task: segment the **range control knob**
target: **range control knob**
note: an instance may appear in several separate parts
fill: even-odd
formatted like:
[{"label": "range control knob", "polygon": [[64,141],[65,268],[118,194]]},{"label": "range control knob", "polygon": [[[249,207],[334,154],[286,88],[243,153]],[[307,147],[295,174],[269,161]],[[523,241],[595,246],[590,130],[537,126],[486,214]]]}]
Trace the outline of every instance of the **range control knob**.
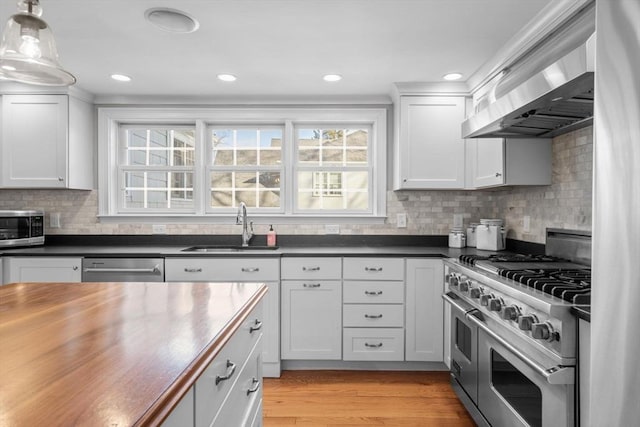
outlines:
[{"label": "range control knob", "polygon": [[480,297],[480,301],[482,306],[488,306],[490,301],[494,298],[493,295],[489,295],[485,294]]},{"label": "range control knob", "polygon": [[462,292],[467,292],[469,288],[469,280],[466,280],[459,283],[459,290]]},{"label": "range control knob", "polygon": [[533,339],[552,341],[554,337],[553,329],[551,325],[547,322],[543,323],[534,323],[531,330]]},{"label": "range control knob", "polygon": [[475,287],[477,288],[472,288],[469,290],[469,294],[471,298],[475,299],[479,299],[480,298],[482,293],[480,288]]},{"label": "range control knob", "polygon": [[503,308],[502,314],[502,318],[504,319],[513,321],[517,319],[520,312],[519,308],[514,305],[510,305],[512,306],[507,306]]},{"label": "range control knob", "polygon": [[500,311],[502,307],[502,302],[498,299],[495,298],[490,300],[488,306],[490,311]]},{"label": "range control knob", "polygon": [[519,329],[526,331],[531,330],[534,323],[538,323],[538,319],[535,315],[529,314],[531,315],[523,315],[518,318],[518,323]]},{"label": "range control knob", "polygon": [[456,273],[452,273],[449,275],[448,282],[450,287],[457,287],[458,285],[458,276]]}]

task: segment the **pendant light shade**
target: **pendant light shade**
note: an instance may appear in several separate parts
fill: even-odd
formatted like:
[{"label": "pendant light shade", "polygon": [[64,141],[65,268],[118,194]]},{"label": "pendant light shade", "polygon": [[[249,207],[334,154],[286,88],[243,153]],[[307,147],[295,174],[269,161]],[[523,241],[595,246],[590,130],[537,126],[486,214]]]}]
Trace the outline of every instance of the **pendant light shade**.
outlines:
[{"label": "pendant light shade", "polygon": [[72,85],[76,82],[76,78],[62,68],[58,61],[58,53],[51,29],[41,18],[42,10],[39,4],[39,0],[19,0],[18,5],[18,13],[10,18],[4,30],[0,47],[0,78],[30,84],[52,86],[67,86]]}]

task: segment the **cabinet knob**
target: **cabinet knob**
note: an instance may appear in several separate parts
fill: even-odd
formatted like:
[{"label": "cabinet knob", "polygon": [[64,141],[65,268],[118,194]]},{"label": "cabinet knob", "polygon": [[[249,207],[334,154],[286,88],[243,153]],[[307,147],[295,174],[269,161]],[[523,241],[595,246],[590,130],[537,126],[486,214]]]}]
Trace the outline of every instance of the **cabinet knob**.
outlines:
[{"label": "cabinet knob", "polygon": [[74,266],[72,267],[73,271],[77,271],[79,267],[78,266]]},{"label": "cabinet knob", "polygon": [[65,180],[61,177],[58,177],[58,181],[62,182]]},{"label": "cabinet knob", "polygon": [[499,177],[502,176],[502,173],[496,172],[495,177]]}]

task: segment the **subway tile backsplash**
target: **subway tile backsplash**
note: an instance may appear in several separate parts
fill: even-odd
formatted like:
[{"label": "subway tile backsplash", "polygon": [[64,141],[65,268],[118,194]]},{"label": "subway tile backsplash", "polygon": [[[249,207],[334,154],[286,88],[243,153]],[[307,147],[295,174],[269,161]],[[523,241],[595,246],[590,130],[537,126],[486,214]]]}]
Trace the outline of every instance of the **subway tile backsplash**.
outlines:
[{"label": "subway tile backsplash", "polygon": [[[556,137],[553,142],[553,180],[551,186],[527,187],[513,187],[494,190],[472,191],[388,191],[387,196],[387,219],[384,224],[340,224],[340,234],[356,235],[360,234],[443,235],[448,233],[452,226],[454,214],[462,214],[466,224],[488,217],[505,219],[509,238],[538,243],[545,243],[545,228],[550,227],[590,230],[591,226],[592,176],[592,127]],[[0,194],[0,209],[19,209],[34,208],[61,214],[61,228],[55,229],[47,228],[47,234],[152,234],[151,225],[102,223],[97,218],[98,191],[55,190],[23,190],[1,189]],[[166,224],[167,234],[234,234],[239,230],[236,224]],[[279,234],[324,234],[325,228],[324,223],[299,225],[279,224],[275,228]],[[396,219],[398,213],[407,213],[407,228],[396,228]],[[258,234],[265,234],[269,225],[261,224],[255,226]],[[530,216],[530,230],[525,233],[523,221],[525,215]]]}]

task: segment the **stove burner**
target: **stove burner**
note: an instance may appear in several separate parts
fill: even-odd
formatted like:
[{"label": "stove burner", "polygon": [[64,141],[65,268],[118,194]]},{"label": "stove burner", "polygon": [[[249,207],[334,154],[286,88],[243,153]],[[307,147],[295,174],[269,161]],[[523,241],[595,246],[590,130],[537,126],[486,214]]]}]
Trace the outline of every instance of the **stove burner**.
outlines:
[{"label": "stove burner", "polygon": [[521,270],[501,269],[498,273],[502,276],[520,283],[529,287],[557,297],[569,302],[576,304],[590,304],[590,277],[591,273],[590,269],[551,269],[527,269]]},{"label": "stove burner", "polygon": [[475,255],[471,254],[459,256],[459,261],[464,264],[473,265],[478,261],[499,262],[526,262],[531,263],[538,262],[559,262],[566,261],[564,259],[548,255],[517,254],[499,254],[482,255]]}]

